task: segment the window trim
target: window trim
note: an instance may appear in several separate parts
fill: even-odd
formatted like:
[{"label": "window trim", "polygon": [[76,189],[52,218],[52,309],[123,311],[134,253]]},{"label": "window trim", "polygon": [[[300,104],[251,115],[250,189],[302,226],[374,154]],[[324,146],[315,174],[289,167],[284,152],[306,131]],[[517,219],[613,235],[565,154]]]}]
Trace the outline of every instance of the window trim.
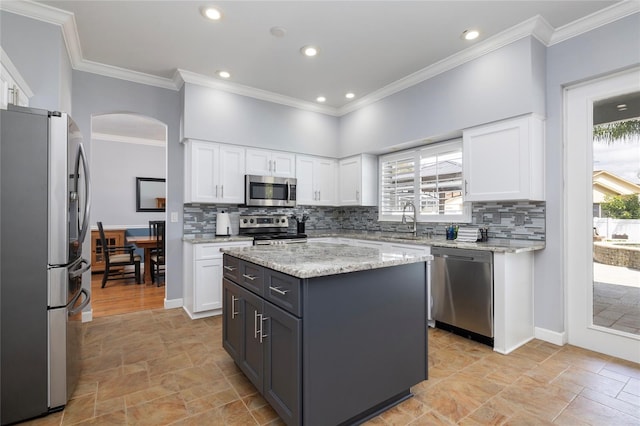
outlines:
[{"label": "window trim", "polygon": [[[419,210],[420,202],[420,163],[421,157],[428,155],[436,155],[459,147],[462,152],[463,147],[462,138],[423,146],[379,156],[379,162],[378,169],[379,173],[378,184],[379,202],[378,221],[397,222],[401,222],[401,215],[395,214],[383,214],[382,210],[383,186],[383,163],[391,161],[400,158],[406,158],[409,154],[413,156],[415,164],[413,186],[414,184],[413,203]],[[464,185],[462,189],[463,195],[463,210],[461,214],[443,214],[435,215],[421,214],[418,212],[416,220],[420,223],[439,223],[446,222],[469,223],[472,221],[471,206],[471,202],[464,200]],[[464,184],[464,168],[462,174],[462,180]]]}]

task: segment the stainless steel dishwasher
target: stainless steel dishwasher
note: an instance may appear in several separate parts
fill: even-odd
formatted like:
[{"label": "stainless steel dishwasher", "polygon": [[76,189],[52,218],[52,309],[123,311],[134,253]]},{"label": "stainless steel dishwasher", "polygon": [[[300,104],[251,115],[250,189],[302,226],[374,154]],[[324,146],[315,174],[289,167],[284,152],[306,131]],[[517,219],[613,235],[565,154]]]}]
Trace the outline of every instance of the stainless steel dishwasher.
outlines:
[{"label": "stainless steel dishwasher", "polygon": [[442,328],[493,347],[494,338],[493,315],[493,253],[489,251],[483,251],[452,248],[432,247],[433,260],[431,266],[432,301],[433,300],[432,314],[438,328]]}]

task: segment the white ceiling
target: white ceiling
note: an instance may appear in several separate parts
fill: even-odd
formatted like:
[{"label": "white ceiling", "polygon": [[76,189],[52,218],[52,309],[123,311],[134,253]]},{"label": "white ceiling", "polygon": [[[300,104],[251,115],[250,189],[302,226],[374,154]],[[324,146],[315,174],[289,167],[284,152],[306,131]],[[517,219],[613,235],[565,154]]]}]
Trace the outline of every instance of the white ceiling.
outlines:
[{"label": "white ceiling", "polygon": [[[551,35],[571,26],[582,32],[581,22],[621,6],[618,1],[303,1],[86,1],[41,1],[29,4],[66,10],[65,36],[76,68],[111,75],[117,73],[125,78],[144,79],[174,88],[182,82],[176,78],[176,70],[183,70],[182,79],[186,76],[261,98],[277,97],[327,113],[338,115],[353,109],[367,97],[374,100],[389,92],[388,88],[447,61],[451,57],[473,51],[481,53],[481,45],[497,46],[532,33]],[[217,22],[205,20],[200,13],[200,7],[207,4],[217,6],[223,12],[223,19]],[[307,43],[320,47],[320,54],[314,58],[303,57],[298,50]],[[472,28],[481,31],[480,38],[472,42],[463,41],[460,36],[463,31]],[[222,69],[231,71],[231,79],[222,83],[214,73]],[[274,25],[287,29],[285,37],[277,38],[269,33]],[[319,95],[325,95],[328,101],[320,107],[314,100]],[[357,97],[352,101],[345,99],[344,93],[353,91]],[[11,1],[3,0],[3,8],[12,11]],[[503,36],[511,31],[511,39]]]}]

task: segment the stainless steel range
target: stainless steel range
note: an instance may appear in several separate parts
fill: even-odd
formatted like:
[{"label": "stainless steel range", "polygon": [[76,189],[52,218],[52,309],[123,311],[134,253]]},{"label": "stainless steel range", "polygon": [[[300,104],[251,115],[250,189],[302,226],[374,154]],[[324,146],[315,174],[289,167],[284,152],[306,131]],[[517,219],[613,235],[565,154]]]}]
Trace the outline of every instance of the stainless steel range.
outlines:
[{"label": "stainless steel range", "polygon": [[307,242],[307,235],[298,233],[288,233],[289,221],[286,215],[241,215],[239,223],[239,234],[254,237],[254,245],[272,245],[281,244],[302,243]]}]

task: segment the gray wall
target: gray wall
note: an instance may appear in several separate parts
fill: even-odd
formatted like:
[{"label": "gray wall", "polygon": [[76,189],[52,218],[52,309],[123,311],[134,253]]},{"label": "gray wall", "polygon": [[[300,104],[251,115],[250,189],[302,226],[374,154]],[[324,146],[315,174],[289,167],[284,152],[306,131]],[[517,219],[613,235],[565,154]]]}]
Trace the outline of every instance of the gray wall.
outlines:
[{"label": "gray wall", "polygon": [[546,140],[546,172],[547,228],[546,249],[536,254],[535,263],[535,325],[539,327],[560,332],[565,330],[565,284],[563,278],[563,222],[564,218],[563,203],[563,173],[564,169],[563,138],[563,87],[579,82],[592,79],[640,64],[640,14],[636,14],[547,48],[547,69],[546,92],[547,105]]},{"label": "gray wall", "polygon": [[544,94],[544,47],[535,39],[527,37],[383,99],[375,103],[341,117],[340,132],[339,158],[363,152],[382,152],[391,146],[443,135],[477,125],[531,112],[545,114]]},{"label": "gray wall", "polygon": [[187,83],[184,90],[184,137],[233,144],[333,157],[337,155],[338,133],[338,118],[230,93]]},{"label": "gray wall", "polygon": [[4,11],[0,11],[0,42],[2,47],[35,95],[30,100],[30,106],[44,109],[71,112],[71,67],[60,27]]},{"label": "gray wall", "polygon": [[91,140],[91,155],[92,199],[91,217],[92,225],[96,226],[96,221],[102,221],[105,227],[116,226],[120,228],[129,228],[137,226],[147,227],[149,220],[165,220],[165,212],[136,212],[136,177],[166,178],[166,147],[149,145],[99,140]]},{"label": "gray wall", "polygon": [[[167,212],[179,212],[179,221],[175,223],[168,222],[166,239],[167,259],[166,298],[170,300],[182,297],[182,224],[181,220],[183,207],[183,148],[179,141],[180,103],[180,92],[125,81],[74,70],[73,75],[73,102],[75,119],[85,135],[89,134],[92,116],[116,112],[141,114],[155,119],[167,125],[167,165]],[[90,220],[93,225],[97,219],[92,216]],[[90,150],[88,154],[93,159],[93,154]]]}]

